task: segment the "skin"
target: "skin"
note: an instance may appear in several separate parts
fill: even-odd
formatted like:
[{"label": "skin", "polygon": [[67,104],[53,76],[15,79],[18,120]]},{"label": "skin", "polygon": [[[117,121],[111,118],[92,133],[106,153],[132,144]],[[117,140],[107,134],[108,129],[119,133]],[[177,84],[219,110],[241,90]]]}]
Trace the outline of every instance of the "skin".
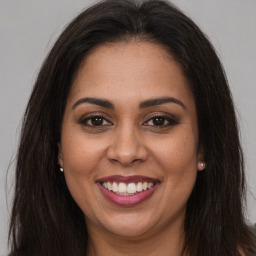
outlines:
[{"label": "skin", "polygon": [[[61,141],[59,145],[60,164],[64,169],[64,173],[67,184],[72,196],[84,213],[90,239],[88,255],[180,255],[183,242],[184,221],[186,209],[186,204],[195,183],[197,172],[204,170],[200,163],[203,158],[202,150],[199,151],[197,117],[194,99],[187,80],[183,74],[179,65],[166,50],[158,45],[146,42],[133,41],[116,43],[100,46],[92,51],[82,64],[75,80],[68,98],[63,120]],[[118,206],[110,202],[104,197],[95,181],[100,178],[112,175],[121,175],[125,176],[138,175],[146,176],[160,180],[160,185],[151,197],[142,203],[134,206]],[[171,102],[143,108],[139,107],[140,103],[150,98],[173,97],[183,103],[184,107],[176,103]],[[85,97],[96,98],[108,100],[115,106],[111,109],[89,103],[82,103],[73,107],[78,100]],[[95,114],[103,117],[103,123],[98,126],[93,126],[89,115]],[[155,126],[154,115],[164,116],[164,125]]]}]

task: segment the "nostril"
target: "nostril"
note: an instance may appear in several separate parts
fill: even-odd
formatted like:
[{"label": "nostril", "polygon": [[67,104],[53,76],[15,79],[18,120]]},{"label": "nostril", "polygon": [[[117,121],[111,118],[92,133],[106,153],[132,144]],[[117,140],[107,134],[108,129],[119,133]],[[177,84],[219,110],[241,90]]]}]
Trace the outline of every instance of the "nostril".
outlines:
[{"label": "nostril", "polygon": [[127,149],[117,148],[109,148],[108,152],[107,153],[107,157],[110,161],[114,162],[118,162],[122,164],[127,165],[133,164],[137,162],[142,162],[146,160],[148,156],[148,152],[143,148],[138,147],[133,149],[125,148]]}]

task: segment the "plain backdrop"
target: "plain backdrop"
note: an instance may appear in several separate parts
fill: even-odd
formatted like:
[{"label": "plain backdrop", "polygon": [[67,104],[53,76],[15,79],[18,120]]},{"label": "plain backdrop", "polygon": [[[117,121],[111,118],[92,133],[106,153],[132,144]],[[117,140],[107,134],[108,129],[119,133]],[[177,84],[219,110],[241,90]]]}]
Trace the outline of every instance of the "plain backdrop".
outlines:
[{"label": "plain backdrop", "polygon": [[[0,107],[1,126],[0,141],[0,256],[7,256],[7,234],[12,192],[12,186],[14,179],[14,166],[9,164],[14,161],[18,142],[21,120],[27,101],[41,64],[56,39],[62,30],[70,20],[84,8],[98,1],[86,0],[43,0],[39,1],[33,0],[0,0],[0,76],[1,80]],[[251,223],[256,222],[256,174],[255,170],[256,162],[256,98],[256,86],[255,81],[256,69],[256,0],[174,0],[173,2],[195,21],[208,36],[216,49],[225,68],[236,106],[241,130],[241,136],[246,159],[246,170],[248,182],[248,219]],[[9,167],[6,183],[6,174]]]}]

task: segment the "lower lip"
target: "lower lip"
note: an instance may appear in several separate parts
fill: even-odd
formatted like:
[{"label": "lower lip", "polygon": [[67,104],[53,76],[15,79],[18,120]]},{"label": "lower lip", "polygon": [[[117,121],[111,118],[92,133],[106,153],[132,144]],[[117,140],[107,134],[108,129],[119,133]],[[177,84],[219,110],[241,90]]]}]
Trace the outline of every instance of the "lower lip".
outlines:
[{"label": "lower lip", "polygon": [[106,189],[99,183],[97,183],[102,193],[105,197],[107,199],[111,202],[117,205],[122,206],[132,206],[137,205],[145,201],[150,198],[158,187],[159,185],[159,183],[155,184],[152,188],[138,193],[134,195],[125,195],[127,196],[122,195],[118,195]]}]

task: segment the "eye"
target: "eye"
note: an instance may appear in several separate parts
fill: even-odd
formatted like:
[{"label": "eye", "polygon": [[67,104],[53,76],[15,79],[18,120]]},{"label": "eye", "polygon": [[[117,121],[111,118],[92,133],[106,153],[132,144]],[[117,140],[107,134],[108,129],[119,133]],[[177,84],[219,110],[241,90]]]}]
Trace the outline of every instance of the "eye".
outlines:
[{"label": "eye", "polygon": [[93,127],[109,126],[113,124],[112,123],[102,116],[100,115],[92,115],[94,116],[89,116],[85,117],[80,120],[80,123],[86,126]]},{"label": "eye", "polygon": [[170,116],[157,115],[152,117],[145,122],[143,124],[147,126],[159,127],[160,128],[166,127],[174,125],[178,123],[175,118]]}]

